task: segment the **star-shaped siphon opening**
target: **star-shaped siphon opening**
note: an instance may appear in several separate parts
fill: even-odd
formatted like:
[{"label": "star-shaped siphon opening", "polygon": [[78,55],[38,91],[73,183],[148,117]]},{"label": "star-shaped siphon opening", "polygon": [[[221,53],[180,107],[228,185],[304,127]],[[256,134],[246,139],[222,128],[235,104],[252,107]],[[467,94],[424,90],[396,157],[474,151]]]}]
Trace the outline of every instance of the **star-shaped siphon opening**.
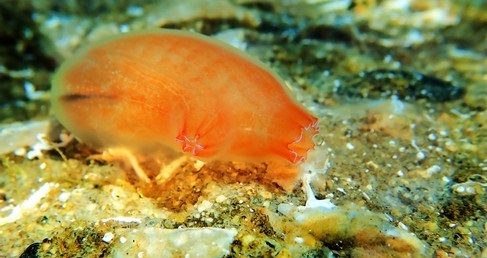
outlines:
[{"label": "star-shaped siphon opening", "polygon": [[193,137],[188,137],[188,136],[184,134],[180,134],[180,135],[176,137],[176,141],[177,141],[182,143],[182,151],[185,152],[190,153],[195,156],[197,156],[200,151],[204,149],[204,148],[205,147],[198,143],[199,136],[197,135]]},{"label": "star-shaped siphon opening", "polygon": [[301,128],[300,135],[293,142],[288,145],[288,148],[294,158],[291,159],[292,162],[295,163],[302,161],[307,157],[307,151],[314,148],[314,143],[312,139],[315,134],[318,132],[317,123],[311,123],[310,125]]}]

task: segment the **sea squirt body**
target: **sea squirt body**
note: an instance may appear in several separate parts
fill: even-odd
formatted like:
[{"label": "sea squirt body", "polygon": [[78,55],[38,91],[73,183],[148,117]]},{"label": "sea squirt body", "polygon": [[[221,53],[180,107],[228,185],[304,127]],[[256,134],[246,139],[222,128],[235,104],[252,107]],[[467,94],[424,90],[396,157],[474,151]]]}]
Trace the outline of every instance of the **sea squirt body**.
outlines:
[{"label": "sea squirt body", "polygon": [[240,161],[260,161],[283,158],[293,163],[304,159],[308,150],[315,147],[311,138],[317,133],[317,120],[294,101],[286,91],[283,82],[260,62],[252,59],[240,51],[208,37],[193,33],[171,30],[151,30],[117,35],[83,48],[61,66],[54,78],[52,89],[52,107],[57,118],[64,126],[83,142],[99,147],[126,147],[136,150],[144,150],[165,147],[178,151],[182,151],[201,158]]}]

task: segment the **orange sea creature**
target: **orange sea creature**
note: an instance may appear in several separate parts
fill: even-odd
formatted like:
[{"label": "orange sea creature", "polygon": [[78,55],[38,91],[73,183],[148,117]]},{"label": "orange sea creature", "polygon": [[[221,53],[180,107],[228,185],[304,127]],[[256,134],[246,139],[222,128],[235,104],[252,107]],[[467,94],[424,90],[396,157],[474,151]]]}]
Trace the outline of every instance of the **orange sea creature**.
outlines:
[{"label": "orange sea creature", "polygon": [[295,163],[305,159],[308,150],[314,147],[312,138],[317,132],[317,119],[295,102],[290,96],[281,80],[260,62],[251,58],[242,52],[208,37],[194,33],[163,29],[128,33],[114,36],[82,49],[60,67],[54,78],[52,88],[52,107],[57,118],[66,128],[82,141],[97,147],[123,147],[136,151],[147,151],[164,148],[185,152],[204,160],[251,161],[284,160]]}]

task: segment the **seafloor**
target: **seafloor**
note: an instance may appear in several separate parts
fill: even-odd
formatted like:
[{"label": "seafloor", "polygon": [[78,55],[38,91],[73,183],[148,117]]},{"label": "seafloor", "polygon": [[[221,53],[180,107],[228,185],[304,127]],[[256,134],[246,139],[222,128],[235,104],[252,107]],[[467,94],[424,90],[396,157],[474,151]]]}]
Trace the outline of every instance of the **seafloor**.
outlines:
[{"label": "seafloor", "polygon": [[[0,257],[487,257],[487,126],[487,5],[485,1],[407,0],[289,0],[59,1],[21,1],[0,1]],[[140,184],[130,168],[100,157],[99,152],[71,138],[50,114],[49,92],[51,79],[56,68],[78,48],[105,36],[147,28],[169,28],[195,31],[226,41],[266,63],[290,85],[296,98],[319,119],[320,132],[315,138],[316,148],[300,166],[304,177],[291,189],[283,189],[268,172],[266,164],[206,163],[183,158],[170,165],[173,175],[163,183]]]}]

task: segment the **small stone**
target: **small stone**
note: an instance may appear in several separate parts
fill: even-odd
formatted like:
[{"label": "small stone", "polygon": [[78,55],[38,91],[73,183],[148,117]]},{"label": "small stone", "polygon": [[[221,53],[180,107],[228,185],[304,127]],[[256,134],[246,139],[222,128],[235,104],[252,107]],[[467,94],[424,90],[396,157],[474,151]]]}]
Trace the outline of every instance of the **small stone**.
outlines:
[{"label": "small stone", "polygon": [[103,236],[102,241],[106,243],[110,243],[113,239],[114,238],[114,234],[112,232],[108,232]]},{"label": "small stone", "polygon": [[223,195],[220,195],[214,200],[218,203],[222,203],[226,201],[227,199],[228,198]]}]

